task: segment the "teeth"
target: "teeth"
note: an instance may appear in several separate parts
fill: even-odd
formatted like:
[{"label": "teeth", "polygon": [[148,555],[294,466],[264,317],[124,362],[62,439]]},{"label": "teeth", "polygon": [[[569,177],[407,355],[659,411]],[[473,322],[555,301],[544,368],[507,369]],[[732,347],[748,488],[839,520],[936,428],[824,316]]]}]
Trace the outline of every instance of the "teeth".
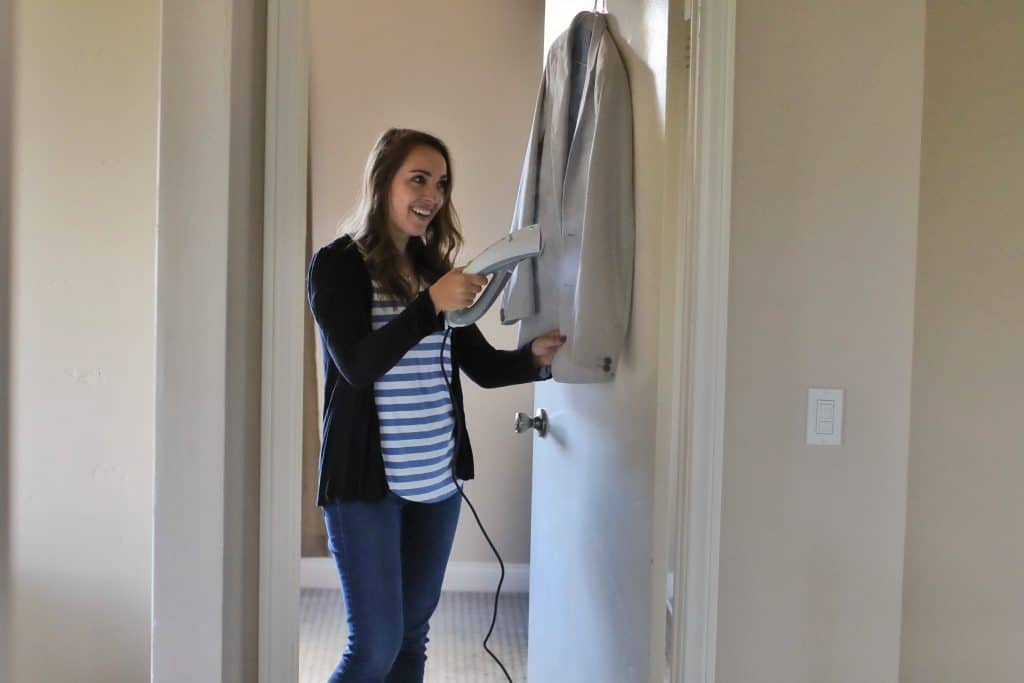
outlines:
[{"label": "teeth", "polygon": [[413,212],[420,216],[425,217],[430,216],[429,212],[424,210],[413,208]]}]

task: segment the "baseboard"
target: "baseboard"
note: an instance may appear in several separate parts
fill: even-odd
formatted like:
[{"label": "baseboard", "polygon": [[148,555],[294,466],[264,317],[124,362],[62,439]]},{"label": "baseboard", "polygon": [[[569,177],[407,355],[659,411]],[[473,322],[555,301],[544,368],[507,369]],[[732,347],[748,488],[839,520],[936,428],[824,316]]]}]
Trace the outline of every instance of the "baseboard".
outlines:
[{"label": "baseboard", "polygon": [[[444,583],[444,590],[455,592],[494,592],[500,577],[500,568],[496,562],[451,562],[448,567]],[[502,585],[502,593],[524,594],[529,592],[529,564],[513,564],[505,563],[505,579]]]},{"label": "baseboard", "polygon": [[[500,574],[498,563],[480,562],[450,562],[447,569],[442,590],[454,592],[495,592]],[[316,588],[339,589],[339,582],[337,572],[333,559],[326,557],[307,557],[301,559],[300,574],[300,584],[302,588]],[[529,564],[511,564],[505,563],[506,574],[502,587],[502,593],[529,593]]]}]

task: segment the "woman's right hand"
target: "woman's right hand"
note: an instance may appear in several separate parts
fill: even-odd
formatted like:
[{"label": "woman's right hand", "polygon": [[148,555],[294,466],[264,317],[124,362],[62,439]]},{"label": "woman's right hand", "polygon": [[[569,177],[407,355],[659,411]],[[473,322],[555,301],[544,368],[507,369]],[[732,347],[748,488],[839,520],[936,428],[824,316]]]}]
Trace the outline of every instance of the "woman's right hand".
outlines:
[{"label": "woman's right hand", "polygon": [[487,282],[486,276],[463,273],[465,266],[460,266],[452,269],[433,284],[428,291],[437,313],[460,310],[467,308],[471,305]]}]

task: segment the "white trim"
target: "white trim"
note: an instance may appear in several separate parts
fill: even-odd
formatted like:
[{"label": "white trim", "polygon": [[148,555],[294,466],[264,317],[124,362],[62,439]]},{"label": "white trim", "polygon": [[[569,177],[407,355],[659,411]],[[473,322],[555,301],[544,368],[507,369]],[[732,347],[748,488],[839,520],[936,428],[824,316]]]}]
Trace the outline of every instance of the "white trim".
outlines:
[{"label": "white trim", "polygon": [[[442,589],[449,592],[480,592],[491,593],[495,591],[500,574],[499,565],[495,562],[450,562],[447,568]],[[333,559],[326,557],[306,557],[301,560],[301,588],[339,589],[338,576]],[[528,594],[529,578],[529,564],[511,564],[505,563],[506,576],[502,586],[502,594]]]},{"label": "white trim", "polygon": [[670,313],[661,317],[659,340],[656,450],[658,457],[655,474],[656,486],[654,500],[654,532],[651,617],[651,679],[660,681],[669,674],[667,657],[671,651],[671,635],[674,629],[672,597],[674,593],[674,557],[671,552],[681,531],[674,482],[682,462],[680,415],[684,414],[687,352],[685,346],[689,324],[689,307],[687,278],[691,248],[685,211],[692,189],[688,181],[689,173],[692,83],[689,54],[692,25],[685,11],[680,11],[677,4],[670,19],[665,122],[666,157],[660,272],[661,305]]},{"label": "white trim", "polygon": [[[232,209],[241,210],[245,192],[232,192],[232,87],[243,75],[232,70],[233,13],[240,0],[162,2],[160,10],[160,60],[157,192],[155,372],[151,626],[151,680],[156,683],[221,679],[225,664],[225,643],[226,603],[240,597],[238,585],[225,585],[229,549],[225,546],[228,440],[234,440],[227,408],[231,387],[227,366],[228,330],[226,325],[232,304],[229,268]],[[245,171],[235,167],[233,176],[240,180]]]},{"label": "white trim", "polygon": [[694,12],[691,124],[688,204],[680,272],[686,275],[683,292],[689,321],[684,348],[689,350],[679,378],[686,391],[679,438],[683,448],[683,466],[678,468],[676,499],[683,514],[678,537],[673,613],[684,620],[673,632],[671,679],[674,683],[713,683],[715,678],[725,396],[726,348],[728,296],[735,32],[735,0],[701,0]]},{"label": "white trim", "polygon": [[302,557],[300,564],[300,587],[304,589],[339,589],[339,580],[337,570],[333,559],[329,557]]},{"label": "white trim", "polygon": [[[448,565],[443,585],[443,590],[453,592],[476,592],[495,593],[500,575],[500,568],[496,562],[453,562]],[[511,564],[505,563],[505,576],[501,590],[503,594],[527,594],[529,590],[529,564]]]},{"label": "white trim", "polygon": [[11,143],[13,136],[13,3],[9,0],[0,0],[0,379],[0,470],[0,680],[8,680],[11,675],[9,650],[10,554],[10,520],[11,516],[9,482],[11,444],[9,426],[9,397],[11,372],[10,339],[13,326],[10,319],[11,271],[12,258],[10,254],[13,215],[11,211],[13,166]]},{"label": "white trim", "polygon": [[308,80],[307,0],[268,0],[267,70],[262,367],[260,530],[259,680],[264,683],[295,680],[298,669],[300,541],[301,528],[302,370],[307,172]]}]

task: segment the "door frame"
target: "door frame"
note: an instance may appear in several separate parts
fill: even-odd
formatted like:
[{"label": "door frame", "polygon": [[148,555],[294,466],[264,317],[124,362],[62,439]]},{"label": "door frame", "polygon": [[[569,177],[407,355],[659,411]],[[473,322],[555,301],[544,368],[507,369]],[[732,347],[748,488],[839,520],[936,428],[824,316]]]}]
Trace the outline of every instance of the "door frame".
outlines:
[{"label": "door frame", "polygon": [[263,303],[260,484],[259,656],[259,682],[266,683],[295,680],[298,671],[301,528],[303,371],[307,201],[309,37],[308,32],[308,0],[268,0]]},{"label": "door frame", "polygon": [[669,456],[676,463],[670,496],[670,519],[675,521],[674,583],[671,600],[674,623],[668,670],[670,683],[714,683],[716,674],[718,595],[724,429],[730,233],[736,0],[692,0],[690,13],[692,41],[687,132],[682,147],[684,161],[683,194],[685,205],[677,250],[677,289],[682,293],[675,315],[682,323],[681,353],[674,355],[672,373],[680,387],[677,426],[671,440]]},{"label": "door frame", "polygon": [[[735,0],[694,0],[692,9],[693,61],[683,194],[689,198],[678,240],[680,301],[675,314],[681,322],[683,352],[674,359],[672,371],[680,384],[679,426],[669,456],[676,461],[673,518],[683,517],[677,528],[673,613],[683,617],[673,635],[671,683],[712,683],[715,676],[724,420],[731,186],[733,74],[735,31]],[[298,670],[300,541],[301,536],[302,370],[305,258],[305,239],[307,183],[309,38],[307,0],[268,0],[266,149],[260,519],[259,680],[263,683],[292,680]],[[651,666],[652,680],[659,680],[665,667]]]},{"label": "door frame", "polygon": [[13,168],[12,146],[13,130],[13,36],[13,3],[9,0],[0,0],[0,379],[0,471],[0,680],[9,680],[10,648],[9,606],[11,601],[10,580],[10,508],[9,481],[11,444],[9,426],[9,400],[11,365],[9,356],[13,325],[10,316],[10,300],[12,289],[11,264],[13,260],[10,253],[13,218],[11,209]]}]

